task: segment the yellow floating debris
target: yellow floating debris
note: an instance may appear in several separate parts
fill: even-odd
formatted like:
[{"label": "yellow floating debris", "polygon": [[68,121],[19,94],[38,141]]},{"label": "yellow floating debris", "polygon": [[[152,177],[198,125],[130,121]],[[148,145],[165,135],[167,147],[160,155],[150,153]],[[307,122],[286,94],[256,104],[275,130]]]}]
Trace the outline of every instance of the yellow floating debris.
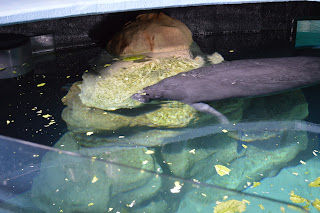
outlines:
[{"label": "yellow floating debris", "polygon": [[189,153],[194,154],[195,154],[195,149],[193,149],[189,151]]},{"label": "yellow floating debris", "polygon": [[45,85],[47,83],[41,83],[37,85],[37,87],[41,87]]},{"label": "yellow floating debris", "polygon": [[307,199],[303,198],[300,196],[294,194],[294,191],[291,191],[290,196],[291,194],[290,199],[291,201],[295,203],[302,203],[307,202],[308,205],[309,201]]},{"label": "yellow floating debris", "polygon": [[253,182],[253,187],[257,187],[258,186],[262,184],[259,182]]},{"label": "yellow floating debris", "polygon": [[265,209],[263,205],[262,204],[258,204],[258,205],[263,211]]},{"label": "yellow floating debris", "polygon": [[124,58],[122,61],[132,61],[139,60],[145,58],[145,56],[143,55],[136,55],[138,56],[133,56]]},{"label": "yellow floating debris", "polygon": [[305,162],[301,160],[300,159],[300,163],[305,165],[307,163]]},{"label": "yellow floating debris", "polygon": [[126,204],[127,207],[133,207],[135,204],[135,200],[133,200],[130,204]]},{"label": "yellow floating debris", "polygon": [[201,182],[196,179],[193,179],[194,182],[199,183]]},{"label": "yellow floating debris", "polygon": [[215,168],[217,172],[220,176],[229,175],[230,171],[232,170],[222,165],[215,165]]},{"label": "yellow floating debris", "polygon": [[155,152],[152,150],[148,150],[144,153],[147,154],[153,154]]},{"label": "yellow floating debris", "polygon": [[249,204],[250,204],[250,201],[243,199],[242,202]]},{"label": "yellow floating debris", "polygon": [[46,115],[42,115],[43,118],[48,118],[52,116],[53,115],[47,114]]},{"label": "yellow floating debris", "polygon": [[237,212],[241,213],[245,211],[246,209],[246,204],[244,202],[236,200],[230,200],[228,201],[219,203],[218,205],[214,207],[214,213],[227,213],[225,212],[231,213],[239,213]]},{"label": "yellow floating debris", "polygon": [[320,200],[316,198],[314,202],[312,203],[312,207],[313,205],[319,212],[320,210]]},{"label": "yellow floating debris", "polygon": [[93,134],[95,132],[87,132],[86,135],[89,136]]},{"label": "yellow floating debris", "polygon": [[175,185],[174,188],[170,189],[171,193],[179,193],[181,188],[182,188],[182,186],[179,181],[175,181],[174,184]]},{"label": "yellow floating debris", "polygon": [[320,187],[320,177],[319,177],[314,181],[312,182],[307,186],[312,187]]},{"label": "yellow floating debris", "polygon": [[310,210],[309,206],[311,205],[309,204],[302,206],[305,210],[309,211]]},{"label": "yellow floating debris", "polygon": [[94,183],[98,181],[98,179],[94,174],[93,180],[92,178],[92,183]]}]

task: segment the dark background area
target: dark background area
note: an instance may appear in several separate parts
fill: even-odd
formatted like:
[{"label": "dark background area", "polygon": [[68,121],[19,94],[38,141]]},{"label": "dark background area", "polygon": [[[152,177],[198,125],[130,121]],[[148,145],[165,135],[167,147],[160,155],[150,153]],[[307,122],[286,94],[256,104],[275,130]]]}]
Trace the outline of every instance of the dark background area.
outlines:
[{"label": "dark background area", "polygon": [[[32,36],[52,34],[54,41],[54,52],[49,53],[54,56],[42,63],[38,63],[33,72],[14,79],[0,79],[0,122],[0,134],[27,140],[47,145],[51,145],[57,141],[66,130],[66,126],[60,117],[63,106],[60,100],[66,93],[65,85],[81,80],[81,75],[85,70],[90,69],[89,60],[98,55],[115,32],[119,31],[126,22],[134,20],[137,15],[149,12],[162,12],[185,23],[193,33],[193,38],[204,53],[211,54],[216,51],[223,55],[226,60],[249,58],[272,57],[318,54],[320,53],[308,50],[294,50],[294,31],[296,19],[320,17],[320,2],[304,2],[294,1],[292,2],[256,3],[249,4],[198,6],[179,8],[170,8],[153,10],[135,11],[57,19],[0,27],[0,33],[20,33],[32,37]],[[310,112],[309,120],[314,122],[319,123],[320,112],[319,95],[320,88],[316,86],[306,89]],[[47,127],[43,127],[50,122],[35,112],[42,110],[42,115],[51,114],[56,123]],[[42,87],[36,87],[41,83],[47,83]],[[15,121],[8,124],[7,121]]]},{"label": "dark background area", "polygon": [[[203,6],[196,6],[181,8],[171,8],[152,10],[134,11],[77,17],[48,20],[0,27],[0,33],[20,33],[29,36],[52,34],[54,35],[54,42],[57,50],[66,49],[82,48],[96,46],[104,48],[108,40],[117,32],[121,29],[123,25],[129,21],[134,20],[137,15],[150,12],[162,12],[185,23],[193,33],[194,40],[201,48],[203,52],[208,53],[218,51],[229,59],[248,56],[243,56],[244,51],[252,57],[264,56],[266,51],[272,51],[273,55],[278,53],[273,50],[286,50],[292,46],[293,38],[293,34],[294,20],[304,18],[311,18],[320,17],[320,2],[304,2],[294,1],[292,2],[258,3],[242,4],[235,4]],[[228,54],[231,49],[235,50],[233,54]]]}]

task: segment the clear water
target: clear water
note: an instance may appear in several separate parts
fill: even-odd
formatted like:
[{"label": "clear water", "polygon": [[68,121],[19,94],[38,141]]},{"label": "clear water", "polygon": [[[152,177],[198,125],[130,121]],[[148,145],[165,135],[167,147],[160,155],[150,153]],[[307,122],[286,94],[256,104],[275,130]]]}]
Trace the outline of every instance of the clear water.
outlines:
[{"label": "clear water", "polygon": [[[135,126],[116,131],[105,131],[95,132],[74,130],[70,132],[60,115],[65,107],[60,100],[68,90],[67,84],[80,80],[85,69],[74,73],[72,70],[65,73],[31,74],[12,80],[2,80],[1,89],[8,92],[2,96],[1,134],[24,140],[0,137],[0,208],[1,212],[213,212],[220,202],[230,209],[246,208],[245,212],[304,212],[303,206],[311,212],[318,212],[312,205],[319,197],[319,188],[307,186],[320,176],[320,141],[319,86],[312,87],[271,96],[237,101],[222,102],[215,105],[219,110],[230,109],[226,115],[234,119],[234,124],[220,125],[210,116],[200,115],[199,121],[186,128],[155,128]],[[180,105],[168,105],[150,104],[146,112],[161,106],[171,110],[183,110]],[[129,114],[133,117],[142,112],[134,109]],[[119,114],[126,114],[129,110],[122,110]],[[303,203],[293,203],[294,198]],[[29,143],[23,140],[35,142]]]}]

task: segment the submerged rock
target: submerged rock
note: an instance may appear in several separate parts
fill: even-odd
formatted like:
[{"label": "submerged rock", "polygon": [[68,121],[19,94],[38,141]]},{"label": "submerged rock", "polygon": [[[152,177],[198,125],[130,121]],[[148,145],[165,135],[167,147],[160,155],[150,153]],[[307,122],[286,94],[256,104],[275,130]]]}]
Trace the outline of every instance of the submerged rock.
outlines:
[{"label": "submerged rock", "polygon": [[[241,191],[252,186],[254,182],[258,182],[266,177],[272,177],[278,174],[280,170],[288,165],[299,153],[307,148],[308,144],[308,136],[306,132],[302,131],[295,131],[288,129],[278,129],[280,130],[262,133],[248,130],[249,132],[255,135],[250,143],[245,143],[246,147],[239,154],[237,151],[237,144],[244,144],[243,140],[239,140],[229,137],[228,132],[194,139],[187,142],[185,146],[192,150],[192,144],[201,144],[198,148],[194,147],[193,153],[201,153],[202,160],[196,162],[182,157],[191,154],[185,151],[180,152],[180,157],[175,153],[171,154],[163,153],[164,159],[174,160],[174,166],[170,166],[175,175],[181,174],[194,179],[198,181],[220,186]],[[244,121],[275,120],[297,120],[304,119],[308,114],[308,106],[301,90],[299,90],[266,97],[255,98],[247,101],[243,117]],[[182,203],[186,204],[191,202],[200,204],[205,207],[208,203],[212,203],[223,200],[224,195],[232,195],[223,191],[208,189],[203,190],[199,193],[192,191],[185,196]],[[215,165],[223,165],[231,170],[228,175],[220,176],[214,168]],[[191,162],[192,166],[187,166],[183,163],[181,167],[175,168],[180,164],[177,162]],[[181,168],[184,166],[187,168],[185,171]],[[204,154],[204,150],[211,153]],[[175,170],[180,173],[174,173]],[[192,171],[198,171],[193,174]],[[204,198],[203,194],[207,195]],[[190,167],[192,168],[190,173]]]},{"label": "submerged rock", "polygon": [[[202,170],[207,174],[207,179],[202,180],[198,177],[204,174],[199,173],[193,178],[203,183],[210,184],[236,190],[240,192],[246,189],[254,186],[254,182],[258,183],[264,178],[276,176],[281,169],[288,166],[288,163],[292,161],[297,155],[301,151],[306,149],[308,142],[308,135],[304,132],[296,132],[292,131],[285,136],[272,138],[279,141],[279,149],[267,150],[253,146],[249,146],[243,154],[238,156],[231,161],[223,161],[222,153],[219,159],[212,157],[206,161],[207,163]],[[196,203],[201,208],[205,208],[209,205],[213,205],[218,201],[224,201],[226,198],[231,199],[241,197],[251,202],[255,199],[218,188],[203,187],[200,194],[197,190],[189,191],[182,200],[183,207],[184,209],[193,208],[192,204]],[[228,175],[221,176],[212,168],[218,164],[222,164],[231,170]],[[266,202],[258,199],[259,203],[266,207],[269,201]],[[236,147],[230,147],[236,154]],[[281,191],[278,186],[274,191]],[[274,210],[272,206],[268,206],[270,210]],[[260,196],[264,196],[265,190],[260,190],[264,192]],[[273,199],[278,199],[275,195]],[[272,185],[268,187],[274,188]],[[264,141],[267,143],[271,141]],[[285,195],[289,197],[288,193]],[[203,196],[204,193],[207,196]]]},{"label": "submerged rock", "polygon": [[[155,162],[152,154],[148,154],[148,149],[144,147],[109,147],[81,148],[74,138],[72,133],[68,132],[54,145],[61,149],[78,153],[89,157],[80,157],[72,155],[68,155],[57,152],[49,152],[43,157],[39,175],[34,180],[32,188],[32,198],[35,205],[45,212],[106,212],[111,208],[117,210],[121,210],[134,201],[134,205],[138,205],[158,193],[161,186],[161,179],[150,173],[141,172],[143,169],[148,170],[161,172],[159,165]],[[116,164],[110,162],[118,163],[141,169],[136,170]],[[107,162],[98,160],[107,160]]]}]

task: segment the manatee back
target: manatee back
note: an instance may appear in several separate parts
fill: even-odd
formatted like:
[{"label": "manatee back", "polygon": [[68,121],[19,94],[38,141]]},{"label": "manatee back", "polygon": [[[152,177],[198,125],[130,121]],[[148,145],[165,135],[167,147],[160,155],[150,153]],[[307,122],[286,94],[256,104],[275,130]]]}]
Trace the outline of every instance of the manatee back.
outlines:
[{"label": "manatee back", "polygon": [[259,59],[237,60],[200,68],[187,72],[182,73],[165,79],[152,86],[146,88],[143,90],[155,99],[161,99],[178,100],[187,103],[208,102],[226,99],[261,96],[306,86],[320,82],[320,57],[289,57],[287,58],[275,58]]}]

